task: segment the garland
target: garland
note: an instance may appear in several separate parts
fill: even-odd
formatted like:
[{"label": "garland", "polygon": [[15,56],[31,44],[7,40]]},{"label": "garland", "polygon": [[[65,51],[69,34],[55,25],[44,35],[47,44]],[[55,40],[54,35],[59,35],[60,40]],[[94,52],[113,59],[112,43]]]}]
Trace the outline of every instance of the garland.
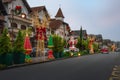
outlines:
[{"label": "garland", "polygon": [[22,7],[20,6],[16,6],[15,9],[15,14],[17,15],[21,14],[22,10]]}]

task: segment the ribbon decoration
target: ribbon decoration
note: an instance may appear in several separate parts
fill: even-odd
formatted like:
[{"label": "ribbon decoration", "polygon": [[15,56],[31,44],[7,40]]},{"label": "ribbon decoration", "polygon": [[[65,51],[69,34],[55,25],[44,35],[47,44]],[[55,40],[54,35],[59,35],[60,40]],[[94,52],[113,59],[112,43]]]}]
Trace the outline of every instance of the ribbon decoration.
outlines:
[{"label": "ribbon decoration", "polygon": [[43,40],[47,40],[46,33],[46,28],[38,27],[40,28],[36,28],[36,37],[37,41],[38,39]]}]

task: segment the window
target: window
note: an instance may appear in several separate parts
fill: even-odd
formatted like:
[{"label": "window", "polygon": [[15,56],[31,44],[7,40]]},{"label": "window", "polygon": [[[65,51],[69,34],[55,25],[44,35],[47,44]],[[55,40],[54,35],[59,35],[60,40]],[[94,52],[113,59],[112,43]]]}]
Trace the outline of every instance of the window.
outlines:
[{"label": "window", "polygon": [[21,29],[24,30],[26,30],[26,26],[25,25],[21,25]]},{"label": "window", "polygon": [[11,23],[11,27],[15,29],[17,29],[17,24],[15,23]]}]

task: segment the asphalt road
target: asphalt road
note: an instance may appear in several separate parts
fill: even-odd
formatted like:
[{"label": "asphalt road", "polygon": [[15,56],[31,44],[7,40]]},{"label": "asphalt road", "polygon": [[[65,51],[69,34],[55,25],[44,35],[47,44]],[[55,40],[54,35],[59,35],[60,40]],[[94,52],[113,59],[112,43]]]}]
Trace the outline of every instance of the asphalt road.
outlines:
[{"label": "asphalt road", "polygon": [[119,65],[120,63],[120,54],[118,53],[114,53],[116,54],[97,54],[84,56],[71,58],[62,60],[58,60],[56,61],[50,62],[39,64],[32,65],[18,68],[11,69],[0,71],[0,80],[109,80],[109,78],[111,74],[112,70],[114,66],[115,65]]}]

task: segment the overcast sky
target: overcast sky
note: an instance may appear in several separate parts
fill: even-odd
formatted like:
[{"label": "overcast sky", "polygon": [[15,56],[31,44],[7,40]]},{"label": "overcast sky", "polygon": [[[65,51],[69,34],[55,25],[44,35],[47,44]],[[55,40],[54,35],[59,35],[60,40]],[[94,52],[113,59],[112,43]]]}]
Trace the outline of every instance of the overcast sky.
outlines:
[{"label": "overcast sky", "polygon": [[37,6],[41,6],[45,5],[49,13],[52,18],[56,15],[57,12],[59,7],[61,7],[64,15],[65,17],[65,22],[69,23],[70,26],[72,30],[76,30],[80,29],[80,25],[81,27],[82,25],[83,29],[86,29],[88,34],[102,34],[104,39],[110,39],[116,41],[120,41],[120,0],[27,0],[30,6],[32,7]]}]

